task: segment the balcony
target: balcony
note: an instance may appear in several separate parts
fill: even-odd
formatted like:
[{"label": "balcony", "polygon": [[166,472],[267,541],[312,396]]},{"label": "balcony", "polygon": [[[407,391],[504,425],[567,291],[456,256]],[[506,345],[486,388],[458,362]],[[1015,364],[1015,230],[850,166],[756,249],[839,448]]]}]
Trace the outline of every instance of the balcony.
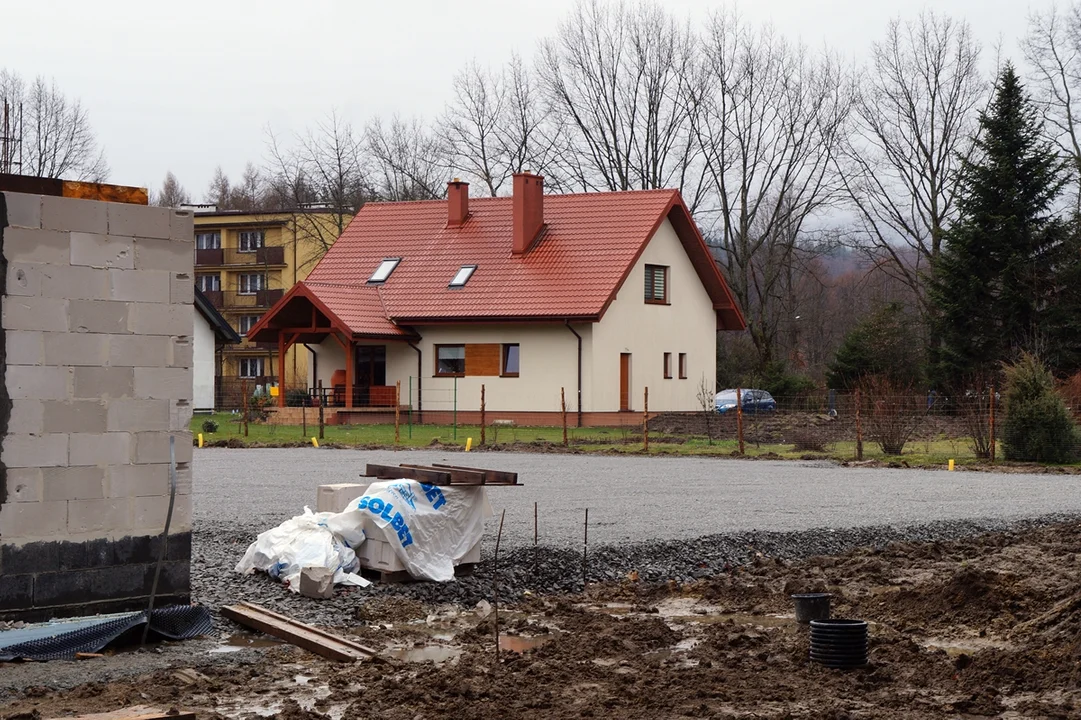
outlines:
[{"label": "balcony", "polygon": [[252,252],[241,252],[233,248],[205,250],[200,248],[195,251],[195,267],[244,266],[285,266],[284,246],[271,246],[261,248]]},{"label": "balcony", "polygon": [[281,289],[270,289],[257,291],[253,293],[240,293],[236,291],[204,291],[204,294],[215,308],[221,310],[267,309],[283,297],[285,291]]}]

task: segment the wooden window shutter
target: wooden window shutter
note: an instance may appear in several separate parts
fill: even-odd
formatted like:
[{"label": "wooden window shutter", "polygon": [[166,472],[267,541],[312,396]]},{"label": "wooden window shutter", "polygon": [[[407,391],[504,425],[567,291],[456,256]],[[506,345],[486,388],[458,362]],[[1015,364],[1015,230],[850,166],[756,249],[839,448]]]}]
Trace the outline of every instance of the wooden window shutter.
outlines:
[{"label": "wooden window shutter", "polygon": [[466,344],[465,349],[465,376],[500,376],[501,344]]}]

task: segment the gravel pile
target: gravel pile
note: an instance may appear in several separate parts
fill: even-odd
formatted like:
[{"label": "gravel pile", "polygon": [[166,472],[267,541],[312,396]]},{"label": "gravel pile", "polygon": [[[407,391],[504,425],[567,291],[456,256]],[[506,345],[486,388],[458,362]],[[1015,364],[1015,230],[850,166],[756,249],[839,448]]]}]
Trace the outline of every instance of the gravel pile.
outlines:
[{"label": "gravel pile", "polygon": [[[655,541],[614,546],[599,545],[588,549],[587,577],[590,583],[621,580],[635,570],[642,582],[690,581],[711,576],[763,556],[791,561],[812,556],[839,554],[857,547],[881,547],[897,541],[946,541],[997,531],[1021,532],[1038,527],[1079,519],[1077,515],[1057,515],[1013,521],[999,519],[933,522],[927,524],[777,532],[747,532],[710,535],[691,540]],[[319,601],[300,597],[265,575],[241,576],[233,568],[255,536],[268,527],[205,520],[195,522],[191,586],[194,599],[213,608],[243,600],[257,603],[307,622],[329,626],[352,625],[357,607],[370,598],[397,596],[411,598],[427,604],[455,603],[466,607],[493,596],[493,542],[482,550],[482,560],[473,574],[448,583],[375,584],[367,589],[339,588],[333,599]],[[535,593],[572,593],[582,591],[582,550],[542,547],[535,554],[533,548],[520,546],[500,550],[498,581],[499,597],[505,601],[520,598],[525,590]]]}]

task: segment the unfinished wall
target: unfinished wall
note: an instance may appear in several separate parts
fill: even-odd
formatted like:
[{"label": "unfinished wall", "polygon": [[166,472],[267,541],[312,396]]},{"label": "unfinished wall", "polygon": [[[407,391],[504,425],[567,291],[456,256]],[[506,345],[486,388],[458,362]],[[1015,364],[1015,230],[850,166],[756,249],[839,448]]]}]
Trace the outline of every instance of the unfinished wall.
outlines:
[{"label": "unfinished wall", "polygon": [[4,432],[0,466],[0,618],[70,615],[146,606],[165,518],[169,487],[169,435],[175,435],[179,481],[166,562],[159,585],[159,604],[186,600],[189,594],[191,506],[191,434],[193,299],[193,225],[191,212],[133,205],[11,193],[0,194],[0,249],[3,259],[2,355],[5,379],[0,395],[0,432]]}]

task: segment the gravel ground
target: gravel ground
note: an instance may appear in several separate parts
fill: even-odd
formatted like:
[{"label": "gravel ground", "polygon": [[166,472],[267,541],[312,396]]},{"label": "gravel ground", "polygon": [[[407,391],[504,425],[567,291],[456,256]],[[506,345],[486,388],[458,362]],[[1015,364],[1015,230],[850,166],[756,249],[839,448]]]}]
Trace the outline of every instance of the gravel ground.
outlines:
[{"label": "gravel ground", "polygon": [[[243,599],[260,603],[309,622],[332,626],[351,624],[357,606],[373,596],[404,595],[429,603],[453,602],[470,605],[498,590],[503,599],[519,598],[522,592],[574,592],[582,589],[582,510],[590,507],[590,545],[586,573],[590,582],[621,579],[634,569],[647,582],[684,581],[712,575],[761,555],[789,559],[842,552],[858,546],[881,546],[897,540],[949,540],[1007,528],[1022,529],[1081,516],[1081,484],[1069,476],[840,468],[829,464],[705,459],[478,453],[465,460],[459,452],[379,452],[303,449],[257,450],[204,449],[195,455],[195,535],[192,581],[195,598],[213,607]],[[496,522],[489,524],[476,574],[448,583],[377,585],[367,589],[340,589],[334,599],[319,602],[301,598],[264,577],[239,577],[232,569],[254,536],[314,503],[317,484],[353,481],[366,463],[443,462],[519,471],[522,488],[492,488],[488,494],[495,511],[508,510],[497,582],[491,564]],[[534,572],[532,521],[534,500],[540,504],[541,547]]]}]

